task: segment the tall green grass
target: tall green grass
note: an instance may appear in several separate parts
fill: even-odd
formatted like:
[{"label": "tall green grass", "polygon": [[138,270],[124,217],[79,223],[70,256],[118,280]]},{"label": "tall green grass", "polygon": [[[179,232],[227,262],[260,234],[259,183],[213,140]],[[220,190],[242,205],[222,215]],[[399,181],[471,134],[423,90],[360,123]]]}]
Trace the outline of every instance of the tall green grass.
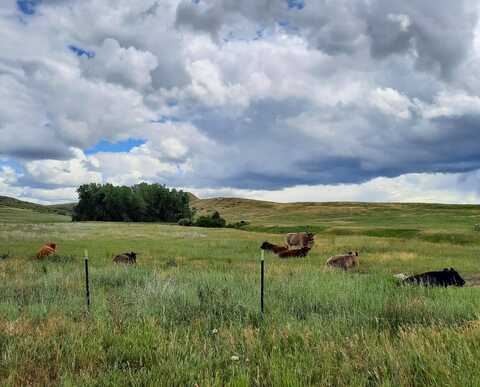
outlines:
[{"label": "tall green grass", "polygon": [[[0,385],[11,386],[168,386],[177,385],[222,386],[279,386],[328,385],[351,386],[480,386],[480,295],[478,265],[480,244],[470,230],[461,231],[440,218],[444,229],[424,228],[419,222],[411,228],[399,228],[394,218],[388,228],[373,227],[367,222],[354,228],[362,232],[347,235],[319,232],[313,249],[307,258],[284,260],[266,254],[265,315],[259,313],[259,246],[264,239],[281,244],[283,234],[226,229],[202,229],[150,224],[75,223],[57,224],[0,224],[0,253],[10,253],[0,263]],[[428,288],[398,285],[391,274],[401,272],[412,273],[454,266],[468,280],[465,288]],[[348,273],[325,268],[328,256],[349,250],[360,251],[360,268]],[[89,249],[92,306],[86,310],[82,254],[84,249]],[[41,262],[32,258],[38,247],[48,241],[58,242],[58,254]],[[114,265],[111,258],[116,254],[132,250],[138,252],[138,264],[134,266]],[[457,235],[461,239],[424,237],[422,235]]]}]

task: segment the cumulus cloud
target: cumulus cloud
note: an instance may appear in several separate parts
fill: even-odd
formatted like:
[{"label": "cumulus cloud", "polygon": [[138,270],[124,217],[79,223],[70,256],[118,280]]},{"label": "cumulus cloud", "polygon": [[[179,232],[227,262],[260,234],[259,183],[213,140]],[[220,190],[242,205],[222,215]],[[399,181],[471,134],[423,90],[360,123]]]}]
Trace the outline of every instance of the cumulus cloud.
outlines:
[{"label": "cumulus cloud", "polygon": [[[355,0],[290,2],[282,0],[164,0],[118,0],[113,8],[109,1],[87,0],[44,0],[27,9],[11,1],[0,4],[0,109],[0,156],[10,164],[0,165],[1,191],[43,200],[64,198],[80,183],[91,181],[133,184],[144,180],[195,189],[200,192],[248,192],[252,195],[298,195],[309,192],[321,199],[338,185],[347,184],[350,192],[363,192],[358,197],[375,200],[385,178],[392,187],[399,181],[410,188],[396,199],[385,192],[378,197],[394,200],[427,198],[419,191],[437,193],[449,201],[463,196],[432,188],[440,178],[452,184],[460,173],[475,181],[479,167],[480,83],[480,32],[477,1],[471,0],[426,2],[419,0]],[[130,139],[141,139],[144,144],[123,152],[103,151],[92,155],[85,151],[101,141],[113,143]]]}]

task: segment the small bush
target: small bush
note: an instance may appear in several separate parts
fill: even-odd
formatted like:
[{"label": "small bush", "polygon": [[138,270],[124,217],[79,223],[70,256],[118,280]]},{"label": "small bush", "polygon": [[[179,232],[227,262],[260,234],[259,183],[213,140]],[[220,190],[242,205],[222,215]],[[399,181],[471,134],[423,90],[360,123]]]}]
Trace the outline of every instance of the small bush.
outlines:
[{"label": "small bush", "polygon": [[479,231],[480,233],[480,224],[475,224],[474,227],[474,231]]},{"label": "small bush", "polygon": [[201,216],[196,220],[195,225],[199,227],[221,228],[226,226],[226,221],[220,215],[218,211],[215,211],[212,215]]},{"label": "small bush", "polygon": [[188,218],[182,218],[176,223],[180,226],[192,226],[193,224],[192,219]]},{"label": "small bush", "polygon": [[233,223],[229,223],[226,227],[231,228],[239,229],[245,226],[249,225],[249,222],[242,220],[241,221]]}]

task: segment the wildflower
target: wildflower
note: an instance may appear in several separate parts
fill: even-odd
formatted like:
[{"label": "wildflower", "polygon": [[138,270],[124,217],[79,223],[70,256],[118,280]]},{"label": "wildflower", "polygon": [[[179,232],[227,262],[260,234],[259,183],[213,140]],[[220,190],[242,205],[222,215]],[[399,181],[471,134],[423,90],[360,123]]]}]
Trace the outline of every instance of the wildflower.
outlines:
[{"label": "wildflower", "polygon": [[213,334],[217,334],[218,332],[219,331],[215,328],[214,328],[211,333]]},{"label": "wildflower", "polygon": [[231,358],[232,361],[238,361],[239,359],[239,357],[235,355],[232,355]]}]

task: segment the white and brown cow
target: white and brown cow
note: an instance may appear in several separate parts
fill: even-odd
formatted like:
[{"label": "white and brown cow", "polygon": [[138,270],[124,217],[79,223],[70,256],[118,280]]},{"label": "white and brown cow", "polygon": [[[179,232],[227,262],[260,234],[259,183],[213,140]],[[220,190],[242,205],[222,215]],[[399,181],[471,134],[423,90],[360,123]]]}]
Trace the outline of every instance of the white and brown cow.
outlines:
[{"label": "white and brown cow", "polygon": [[314,234],[309,232],[298,232],[296,233],[290,233],[286,234],[285,241],[289,249],[300,249],[306,247],[310,249],[314,246]]}]

